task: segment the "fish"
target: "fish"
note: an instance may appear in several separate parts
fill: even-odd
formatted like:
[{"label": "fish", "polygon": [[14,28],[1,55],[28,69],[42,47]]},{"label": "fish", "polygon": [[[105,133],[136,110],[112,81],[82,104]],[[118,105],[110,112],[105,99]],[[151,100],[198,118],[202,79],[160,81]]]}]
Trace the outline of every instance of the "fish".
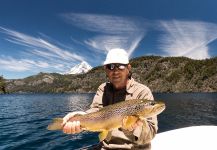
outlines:
[{"label": "fish", "polygon": [[[141,99],[135,99],[131,100],[128,100],[109,105],[102,108],[99,111],[90,113],[83,115],[76,115],[68,120],[72,122],[75,121],[80,121],[81,130],[82,129],[87,131],[96,132],[100,132],[99,136],[99,140],[102,141],[106,138],[109,132],[110,131],[114,129],[120,128],[127,129],[136,123],[139,119],[142,120],[155,116],[163,112],[166,107],[164,102],[160,101]],[[62,124],[63,122],[63,118],[54,118],[52,123],[48,125],[47,129],[50,130],[62,130],[63,128]]]}]

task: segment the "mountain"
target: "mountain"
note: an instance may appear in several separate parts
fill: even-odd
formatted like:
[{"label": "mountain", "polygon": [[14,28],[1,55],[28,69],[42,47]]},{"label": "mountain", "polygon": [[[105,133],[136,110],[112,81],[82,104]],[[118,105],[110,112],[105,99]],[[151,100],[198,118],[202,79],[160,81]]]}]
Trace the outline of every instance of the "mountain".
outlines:
[{"label": "mountain", "polygon": [[[135,80],[143,84],[148,86],[153,92],[217,92],[217,57],[201,60],[194,60],[189,58],[183,57],[171,57],[149,56],[145,56],[136,58],[129,60],[132,67],[132,75]],[[77,92],[75,93],[88,92],[95,92],[100,84],[107,81],[107,78],[103,66],[93,68],[86,73],[82,74],[68,74],[64,75],[55,73],[42,73],[22,79],[10,80],[6,80],[6,91],[10,93],[21,93],[25,92],[30,93],[70,93]]]},{"label": "mountain", "polygon": [[88,62],[82,61],[81,63],[77,65],[70,69],[71,70],[65,73],[66,74],[81,74],[86,73],[93,68],[87,63]]}]

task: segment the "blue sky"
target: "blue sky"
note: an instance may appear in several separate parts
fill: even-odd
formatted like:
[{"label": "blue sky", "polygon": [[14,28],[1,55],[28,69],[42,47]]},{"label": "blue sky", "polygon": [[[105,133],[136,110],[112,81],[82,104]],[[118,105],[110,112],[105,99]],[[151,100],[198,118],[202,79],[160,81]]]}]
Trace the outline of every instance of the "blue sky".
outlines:
[{"label": "blue sky", "polygon": [[80,62],[85,61],[89,63],[93,67],[102,65],[108,51],[112,48],[125,48],[131,58],[147,55],[170,56],[184,56],[195,59],[202,59],[211,58],[217,56],[217,1],[213,0],[63,0],[59,1],[55,0],[0,0],[0,73],[4,78],[11,79],[22,78],[42,72],[65,72]]}]

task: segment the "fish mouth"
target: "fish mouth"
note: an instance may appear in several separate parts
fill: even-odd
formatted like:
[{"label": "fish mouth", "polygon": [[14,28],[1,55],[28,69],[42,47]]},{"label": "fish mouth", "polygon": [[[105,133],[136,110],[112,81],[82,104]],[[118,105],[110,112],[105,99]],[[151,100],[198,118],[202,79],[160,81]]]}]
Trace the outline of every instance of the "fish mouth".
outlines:
[{"label": "fish mouth", "polygon": [[159,102],[157,109],[156,107],[157,114],[159,114],[165,110],[166,106],[163,102]]},{"label": "fish mouth", "polygon": [[153,109],[153,114],[156,115],[157,115],[164,111],[166,107],[165,103],[160,101],[156,101],[156,103]]}]

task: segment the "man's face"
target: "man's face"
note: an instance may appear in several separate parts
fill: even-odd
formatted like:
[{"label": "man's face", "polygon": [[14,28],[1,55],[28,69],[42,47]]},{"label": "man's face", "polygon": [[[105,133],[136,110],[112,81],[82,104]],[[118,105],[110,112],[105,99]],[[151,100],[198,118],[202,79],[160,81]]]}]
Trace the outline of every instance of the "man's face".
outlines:
[{"label": "man's face", "polygon": [[130,68],[131,70],[131,65],[129,64],[107,64],[109,65],[105,65],[105,67],[106,73],[110,81],[116,89],[122,88],[126,86],[129,74]]}]

